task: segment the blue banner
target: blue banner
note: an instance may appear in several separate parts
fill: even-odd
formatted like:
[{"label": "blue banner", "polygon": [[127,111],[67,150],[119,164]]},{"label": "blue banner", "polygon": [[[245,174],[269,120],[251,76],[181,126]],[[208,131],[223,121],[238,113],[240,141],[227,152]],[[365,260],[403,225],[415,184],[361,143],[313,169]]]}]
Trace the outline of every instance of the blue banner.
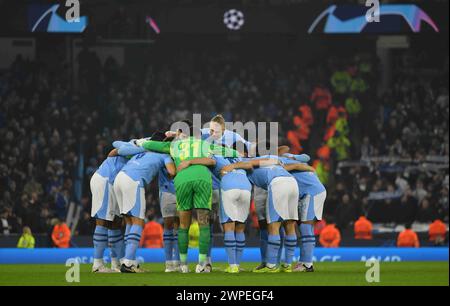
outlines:
[{"label": "blue banner", "polygon": [[[369,259],[374,258],[382,262],[415,261],[449,261],[449,249],[445,247],[433,248],[344,248],[317,248],[315,251],[315,256],[314,260],[318,262],[329,261],[365,261]],[[87,248],[53,249],[39,248],[30,250],[24,249],[6,249],[0,249],[0,264],[51,264],[64,263],[71,258],[76,258],[82,263],[92,263],[93,248]],[[139,262],[164,262],[164,249],[139,249],[137,254]],[[244,252],[243,261],[248,262],[260,262],[260,256],[259,248],[247,248]],[[226,262],[227,260],[224,248],[214,248],[212,255],[214,262]],[[189,262],[196,262],[198,255],[198,250],[194,249],[189,251]],[[104,261],[110,261],[108,250]]]},{"label": "blue banner", "polygon": [[29,26],[31,32],[65,33],[83,33],[87,27],[88,23],[88,19],[87,16],[81,16],[70,21],[67,16],[60,16],[60,10],[66,11],[68,6],[62,7],[58,4],[31,4],[28,9]]},{"label": "blue banner", "polygon": [[[426,24],[436,32],[440,31],[433,19],[423,10],[415,4],[386,4],[375,7],[356,5],[333,5],[329,7],[318,16],[308,30],[309,33],[317,32],[321,31],[328,34],[345,33],[404,33],[406,28],[415,33],[421,32],[423,24]],[[326,21],[324,28],[318,31],[316,29],[325,19]]]}]

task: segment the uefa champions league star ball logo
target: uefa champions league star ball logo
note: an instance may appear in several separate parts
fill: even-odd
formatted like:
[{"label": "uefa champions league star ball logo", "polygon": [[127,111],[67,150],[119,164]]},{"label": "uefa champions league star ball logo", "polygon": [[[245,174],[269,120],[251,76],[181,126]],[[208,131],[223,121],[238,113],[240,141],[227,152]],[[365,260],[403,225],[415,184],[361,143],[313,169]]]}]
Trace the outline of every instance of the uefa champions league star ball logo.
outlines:
[{"label": "uefa champions league star ball logo", "polygon": [[238,30],[243,26],[245,22],[244,15],[241,11],[234,9],[232,9],[225,12],[224,17],[224,23],[227,28],[231,30]]}]

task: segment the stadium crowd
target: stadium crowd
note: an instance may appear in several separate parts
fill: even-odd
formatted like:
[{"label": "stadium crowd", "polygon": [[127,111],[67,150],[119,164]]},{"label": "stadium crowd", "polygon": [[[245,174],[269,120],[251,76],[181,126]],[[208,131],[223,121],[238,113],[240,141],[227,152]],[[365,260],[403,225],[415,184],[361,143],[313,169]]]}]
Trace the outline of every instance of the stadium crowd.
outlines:
[{"label": "stadium crowd", "polygon": [[[379,93],[377,63],[374,57],[366,54],[344,58],[331,57],[322,65],[299,66],[240,62],[233,54],[178,54],[167,64],[148,66],[142,76],[129,71],[109,57],[103,65],[95,53],[85,49],[79,54],[78,89],[74,90],[64,72],[67,68],[62,60],[50,65],[18,57],[9,70],[0,73],[0,137],[2,144],[0,155],[0,234],[21,233],[23,226],[29,226],[34,233],[50,233],[54,224],[65,219],[70,202],[82,204],[83,210],[77,229],[79,235],[92,234],[93,226],[90,218],[89,179],[103,160],[113,140],[144,137],[153,131],[167,129],[171,122],[200,113],[204,123],[219,112],[229,121],[280,122],[281,143],[289,144],[293,151],[311,154],[320,178],[329,190],[324,219],[333,219],[339,229],[349,228],[360,215],[365,215],[374,222],[400,224],[418,222],[430,223],[438,218],[448,222],[448,125],[449,121],[448,68],[448,55],[430,64],[426,56],[404,52],[397,54],[392,86]],[[151,184],[147,199],[149,219],[160,218],[156,184]],[[425,70],[430,74],[420,74]]]},{"label": "stadium crowd", "polygon": [[[430,223],[437,219],[448,221],[448,158],[449,152],[448,123],[449,104],[448,87],[448,56],[444,65],[446,72],[441,72],[437,69],[430,69],[430,59],[423,55],[419,56],[406,52],[397,55],[393,78],[397,82],[379,96],[379,105],[373,111],[375,116],[360,116],[367,126],[360,136],[362,143],[356,147],[360,150],[354,158],[360,158],[360,163],[337,166],[335,175],[336,191],[330,194],[327,204],[328,212],[334,215],[340,228],[345,228],[359,215],[366,215],[374,222],[400,224],[409,224],[415,221],[425,223]],[[350,130],[358,127],[350,122]]]}]

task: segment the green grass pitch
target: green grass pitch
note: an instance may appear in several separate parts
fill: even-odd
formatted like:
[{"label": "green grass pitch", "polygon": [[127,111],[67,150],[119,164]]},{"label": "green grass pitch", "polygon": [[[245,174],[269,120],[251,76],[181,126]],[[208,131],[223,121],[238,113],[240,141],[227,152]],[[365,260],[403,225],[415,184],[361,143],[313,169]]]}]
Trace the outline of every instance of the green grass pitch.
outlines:
[{"label": "green grass pitch", "polygon": [[[337,286],[358,285],[437,285],[449,286],[449,262],[381,262],[380,267],[380,283],[367,283],[365,277],[367,269],[364,262],[323,262],[315,264],[316,272],[312,273],[290,273],[260,274],[249,272],[230,275],[221,271],[226,265],[222,263],[215,264],[213,274],[194,274],[164,273],[164,264],[144,264],[143,267],[149,272],[140,274],[94,274],[90,272],[91,265],[81,264],[80,283],[66,283],[65,275],[68,268],[64,264],[40,265],[0,265],[0,286],[11,285],[78,285],[93,286],[110,285],[185,286],[244,286],[248,285],[255,286],[309,286],[339,285]],[[252,263],[247,263],[242,266],[249,271],[258,264]],[[191,271],[195,268],[191,266]]]}]

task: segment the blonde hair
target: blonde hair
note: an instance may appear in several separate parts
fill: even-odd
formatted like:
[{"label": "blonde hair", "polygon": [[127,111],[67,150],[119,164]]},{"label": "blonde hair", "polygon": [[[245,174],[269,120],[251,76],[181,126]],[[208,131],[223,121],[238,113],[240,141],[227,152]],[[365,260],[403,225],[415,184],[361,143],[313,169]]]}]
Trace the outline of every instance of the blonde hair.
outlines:
[{"label": "blonde hair", "polygon": [[221,125],[224,130],[225,126],[225,121],[224,117],[220,114],[219,114],[215,116],[211,119],[211,122],[213,122],[217,123]]},{"label": "blonde hair", "polygon": [[32,234],[31,229],[30,227],[26,226],[24,227],[23,228],[23,234],[27,234],[31,235]]}]

